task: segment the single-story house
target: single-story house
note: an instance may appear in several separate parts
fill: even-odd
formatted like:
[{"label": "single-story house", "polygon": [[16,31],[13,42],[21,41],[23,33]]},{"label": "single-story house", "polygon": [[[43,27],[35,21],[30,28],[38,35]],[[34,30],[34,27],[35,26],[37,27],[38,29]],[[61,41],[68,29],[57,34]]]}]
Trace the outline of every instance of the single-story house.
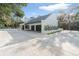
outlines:
[{"label": "single-story house", "polygon": [[31,19],[23,26],[24,28],[25,29],[33,31],[37,31],[43,33],[47,32],[45,31],[50,31],[58,29],[58,19],[57,21],[58,14],[54,14],[50,13],[50,14],[36,17],[31,17]]}]

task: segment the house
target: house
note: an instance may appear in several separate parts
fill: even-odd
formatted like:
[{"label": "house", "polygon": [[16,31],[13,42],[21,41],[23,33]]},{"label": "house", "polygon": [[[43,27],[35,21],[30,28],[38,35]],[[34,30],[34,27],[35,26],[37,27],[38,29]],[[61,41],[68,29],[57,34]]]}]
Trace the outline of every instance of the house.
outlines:
[{"label": "house", "polygon": [[31,17],[30,21],[29,21],[26,23],[24,28],[27,30],[37,31],[42,33],[46,33],[45,32],[54,30],[58,29],[58,19],[57,21],[58,14],[54,14],[50,13],[50,14],[36,17]]}]

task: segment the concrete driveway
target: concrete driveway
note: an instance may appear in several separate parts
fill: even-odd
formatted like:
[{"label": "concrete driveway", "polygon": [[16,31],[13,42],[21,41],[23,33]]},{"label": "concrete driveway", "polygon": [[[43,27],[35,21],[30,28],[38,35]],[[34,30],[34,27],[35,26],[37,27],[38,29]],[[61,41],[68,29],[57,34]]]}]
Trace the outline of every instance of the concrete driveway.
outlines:
[{"label": "concrete driveway", "polygon": [[5,55],[8,56],[8,55],[15,56],[19,55],[20,56],[79,56],[79,31],[63,31],[49,35],[44,35],[40,33],[31,31],[25,31],[13,29],[8,30],[7,28],[6,30],[0,31],[0,45],[2,45],[2,47],[0,47],[0,55],[5,56]]},{"label": "concrete driveway", "polygon": [[[44,35],[38,32],[30,31],[25,31],[17,29],[1,29],[0,32],[0,40],[2,40],[1,42],[3,43],[0,44],[1,46],[1,44],[5,46],[11,44],[22,42],[32,39],[37,38],[44,37]],[[3,39],[4,39],[5,40],[3,40]],[[9,44],[9,42],[10,42],[10,43]],[[5,44],[4,45],[4,43],[5,43]],[[7,44],[6,45],[6,43],[7,43]]]}]

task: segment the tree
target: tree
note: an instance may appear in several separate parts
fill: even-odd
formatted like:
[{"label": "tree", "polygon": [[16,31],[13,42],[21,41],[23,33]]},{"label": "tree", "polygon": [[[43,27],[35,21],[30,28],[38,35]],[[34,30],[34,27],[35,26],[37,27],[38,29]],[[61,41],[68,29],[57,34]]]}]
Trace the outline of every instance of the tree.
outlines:
[{"label": "tree", "polygon": [[58,27],[65,29],[66,29],[67,25],[64,18],[65,18],[66,14],[62,13],[64,14],[60,14],[57,19],[58,19]]},{"label": "tree", "polygon": [[2,2],[0,5],[0,14],[3,15],[11,15],[9,14],[13,13],[18,16],[21,17],[24,15],[23,11],[21,9],[22,7],[28,5],[26,4],[14,3],[9,4],[11,3],[8,4],[8,3],[3,4]]},{"label": "tree", "polygon": [[[24,15],[24,13],[21,9],[22,7],[28,5],[26,4],[22,3],[24,4],[18,3],[4,3],[6,4],[1,3],[0,6],[0,21],[1,21],[6,25],[11,25],[12,23],[11,16],[12,13],[15,15],[12,15],[13,16],[20,17],[21,19]],[[1,24],[1,23],[0,22],[0,24]]]},{"label": "tree", "polygon": [[[75,30],[79,30],[79,5],[74,5],[76,6],[69,7],[68,10],[70,12],[70,15],[69,13],[67,17],[67,13],[66,15],[60,15],[58,18],[59,23],[58,21],[59,24],[59,27],[64,28],[62,29],[72,30],[70,29]],[[72,11],[77,11],[73,14],[71,14],[72,13],[74,12]],[[65,12],[60,11],[63,13]],[[65,20],[66,20],[66,21],[65,22]]]}]

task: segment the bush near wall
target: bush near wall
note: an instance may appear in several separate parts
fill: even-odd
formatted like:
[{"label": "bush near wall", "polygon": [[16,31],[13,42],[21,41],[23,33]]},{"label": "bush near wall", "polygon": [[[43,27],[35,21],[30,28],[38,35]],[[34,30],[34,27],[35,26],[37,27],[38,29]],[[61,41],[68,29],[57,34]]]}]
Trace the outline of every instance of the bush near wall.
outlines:
[{"label": "bush near wall", "polygon": [[56,26],[45,25],[44,28],[45,31],[50,30],[55,30],[59,28]]},{"label": "bush near wall", "polygon": [[70,30],[79,30],[79,21],[76,21],[72,22],[70,26]]}]

